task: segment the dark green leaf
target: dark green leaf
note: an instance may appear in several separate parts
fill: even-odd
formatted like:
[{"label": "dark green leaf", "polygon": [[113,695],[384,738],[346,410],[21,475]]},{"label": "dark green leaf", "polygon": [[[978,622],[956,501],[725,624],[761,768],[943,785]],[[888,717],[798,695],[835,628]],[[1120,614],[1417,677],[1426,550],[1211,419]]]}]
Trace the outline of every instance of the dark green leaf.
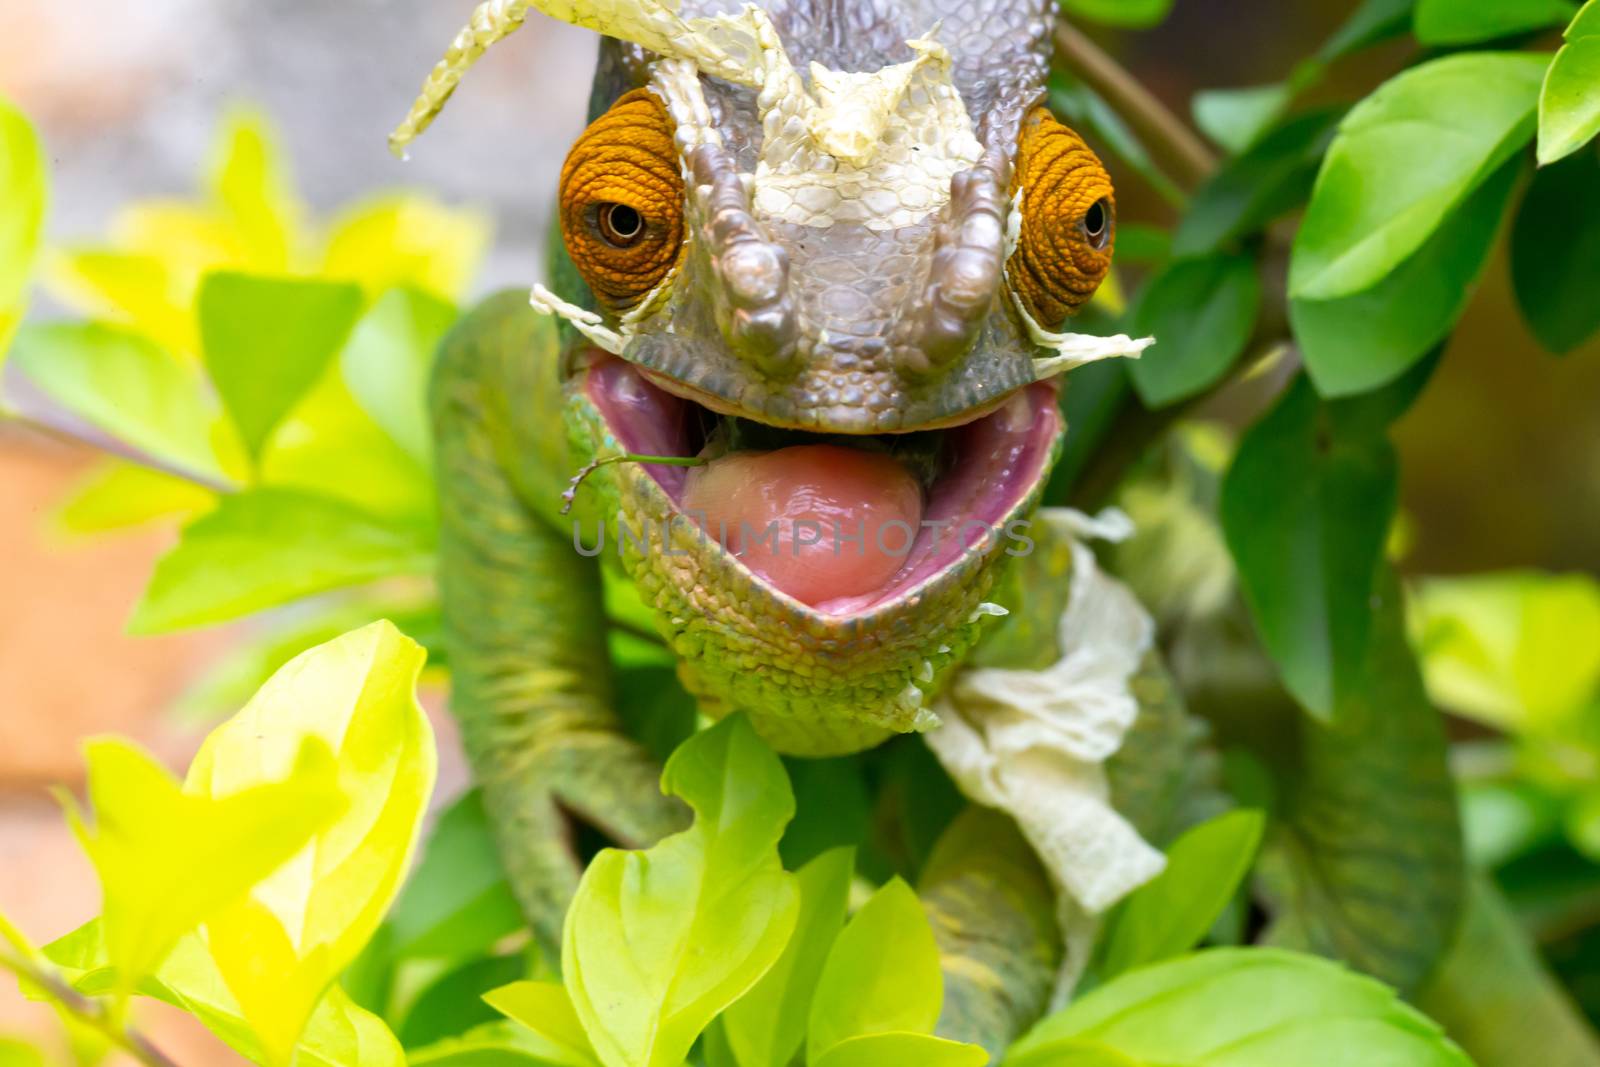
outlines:
[{"label": "dark green leaf", "polygon": [[360,311],[363,297],[358,286],[313,280],[258,276],[224,272],[207,275],[200,287],[197,302],[203,357],[208,371],[251,456],[258,456],[271,432],[315,382],[344,343]]},{"label": "dark green leaf", "polygon": [[623,667],[616,672],[616,710],[629,735],[637,740],[658,760],[664,762],[680,744],[696,731],[698,705],[684,688],[673,666],[649,666]]},{"label": "dark green leaf", "polygon": [[282,604],[315,593],[396,575],[432,573],[433,559],[427,533],[375,517],[344,502],[293,490],[260,488],[222,497],[217,508],[186,526],[177,545],[160,560],[129,625],[132,632],[152,633],[210,624]]},{"label": "dark green leaf", "polygon": [[1273,919],[1266,936],[1270,942],[1339,958],[1406,991],[1413,990],[1439,959],[1455,932],[1463,891],[1464,865],[1454,788],[1448,768],[1443,721],[1429,703],[1406,636],[1402,601],[1395,577],[1386,566],[1372,593],[1372,629],[1358,692],[1345,699],[1334,724],[1302,722],[1299,760],[1294,767],[1281,767],[1282,817],[1264,848],[1258,870]]},{"label": "dark green leaf", "polygon": [[1538,85],[1548,61],[1543,55],[1472,52],[1445,56],[1401,72],[1356,106],[1343,120],[1323,163],[1291,256],[1290,293],[1300,299],[1330,300],[1371,288],[1425,243],[1454,207],[1524,144],[1532,132]]},{"label": "dark green leaf", "polygon": [[859,755],[823,759],[787,758],[785,762],[796,797],[796,816],[786,830],[780,845],[780,853],[787,868],[795,870],[832,848],[864,846],[872,830],[872,800]]},{"label": "dark green leaf", "polygon": [[1600,212],[1600,152],[1590,150],[1537,171],[1517,215],[1511,238],[1511,274],[1518,303],[1537,340],[1552,352],[1565,353],[1578,346],[1600,327]]},{"label": "dark green leaf", "polygon": [[1476,281],[1484,266],[1523,163],[1511,159],[1450,216],[1419,250],[1373,288],[1351,296],[1324,301],[1290,299],[1290,319],[1307,368],[1319,392],[1325,396],[1343,396],[1363,392],[1395,379],[1450,333],[1468,303]]},{"label": "dark green leaf", "polygon": [[1600,2],[1589,0],[1565,31],[1566,42],[1550,64],[1539,96],[1538,142],[1537,155],[1540,165],[1552,163],[1575,151],[1600,132],[1600,95],[1594,88],[1600,81]]},{"label": "dark green leaf", "polygon": [[1119,265],[1136,265],[1161,266],[1170,258],[1172,251],[1172,237],[1167,231],[1153,225],[1133,222],[1118,222],[1116,230],[1116,259]]},{"label": "dark green leaf", "polygon": [[1397,480],[1394,450],[1380,434],[1340,434],[1332,410],[1320,403],[1307,378],[1295,380],[1281,401],[1244,436],[1223,485],[1220,510],[1223,528],[1256,626],[1289,691],[1317,719],[1331,720],[1345,695],[1354,690],[1366,653],[1373,582],[1395,504]]},{"label": "dark green leaf", "polygon": [[[1317,168],[1344,109],[1335,107],[1315,110],[1290,119],[1234,160],[1229,161],[1194,194],[1172,240],[1173,253],[1182,257],[1210,252],[1259,228],[1303,202],[1310,192]],[[1118,234],[1118,252],[1121,256],[1122,234]]]},{"label": "dark green leaf", "polygon": [[1325,43],[1318,53],[1318,58],[1329,63],[1404,32],[1410,23],[1411,13],[1415,0],[1365,0],[1357,9]]},{"label": "dark green leaf", "polygon": [[1422,44],[1447,46],[1481,42],[1567,22],[1576,8],[1567,0],[1417,0],[1414,18],[1414,32]]},{"label": "dark green leaf", "polygon": [[482,999],[484,994],[524,976],[528,962],[524,956],[513,954],[474,959],[446,973],[423,989],[412,1003],[397,1031],[401,1044],[407,1048],[415,1048],[460,1035],[476,1026],[496,1020],[501,1016]]},{"label": "dark green leaf", "polygon": [[523,926],[522,916],[505,877],[479,791],[473,790],[461,796],[439,815],[425,846],[422,859],[406,883],[386,922],[392,933],[391,952],[396,959],[427,958],[458,960],[480,955]]},{"label": "dark green leaf", "polygon": [[1133,315],[1136,333],[1156,337],[1156,343],[1128,368],[1138,394],[1149,408],[1161,407],[1197,394],[1223,377],[1242,352],[1251,335],[1260,304],[1261,290],[1253,260],[1249,256],[1219,254],[1174,262],[1148,284]]},{"label": "dark green leaf", "polygon": [[1137,28],[1147,28],[1159,24],[1168,14],[1175,0],[1060,0],[1062,8],[1069,16],[1108,25]]}]

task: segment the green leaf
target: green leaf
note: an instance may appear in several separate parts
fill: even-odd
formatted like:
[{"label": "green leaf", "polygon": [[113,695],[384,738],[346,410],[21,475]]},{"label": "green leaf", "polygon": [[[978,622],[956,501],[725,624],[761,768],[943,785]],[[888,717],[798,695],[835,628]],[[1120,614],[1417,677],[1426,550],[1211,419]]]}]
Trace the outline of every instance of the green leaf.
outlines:
[{"label": "green leaf", "polygon": [[914,891],[897,877],[880,888],[841,931],[828,954],[812,1002],[807,1034],[807,1060],[813,1063],[839,1043],[867,1035],[901,1032],[928,1035],[936,1026],[943,999],[943,980],[938,949],[931,926]]},{"label": "green leaf", "polygon": [[1149,28],[1162,22],[1171,10],[1174,0],[1060,0],[1062,8],[1069,16],[1107,25],[1134,28]]},{"label": "green leaf", "polygon": [[4,359],[11,335],[22,317],[27,289],[40,246],[47,201],[47,176],[42,145],[26,117],[5,99],[0,98],[0,203],[6,206],[0,214],[0,362]]},{"label": "green leaf", "polygon": [[858,1036],[833,1045],[819,1057],[809,1060],[809,1067],[982,1067],[990,1060],[987,1051],[979,1046],[945,1039],[922,1033],[887,1032]]},{"label": "green leaf", "polygon": [[1408,69],[1387,82],[1348,113],[1326,156],[1291,256],[1290,294],[1301,299],[1327,300],[1356,293],[1375,285],[1426,241],[1453,208],[1519,148],[1532,132],[1538,84],[1548,60],[1543,55],[1473,52],[1445,56]]},{"label": "green leaf", "polygon": [[263,273],[289,270],[303,210],[296,197],[275,129],[263,114],[248,108],[233,108],[225,118],[212,149],[213,156],[206,179],[207,191],[225,222],[236,248],[237,263]]},{"label": "green leaf", "polygon": [[1049,1043],[1071,1038],[1100,1044],[1139,1063],[1213,1067],[1343,1067],[1354,1064],[1417,1067],[1471,1067],[1470,1061],[1435,1025],[1380,983],[1323,960],[1276,949],[1213,949],[1122,975],[1041,1022],[1014,1047],[1006,1062],[1017,1067],[1044,1067],[1050,1061],[1037,1056]]},{"label": "green leaf", "polygon": [[1511,235],[1511,275],[1518,304],[1534,335],[1547,350],[1560,354],[1576,348],[1600,329],[1600,301],[1594,298],[1594,279],[1600,276],[1600,198],[1593,194],[1600,185],[1600,151],[1591,150],[1538,170],[1522,201]]},{"label": "green leaf", "polygon": [[198,371],[136,334],[98,323],[59,323],[28,326],[17,334],[13,360],[35,386],[62,408],[162,465],[211,483],[226,482],[212,443],[212,429],[220,416]]},{"label": "green leaf", "polygon": [[798,918],[799,902],[795,880],[780,866],[776,845],[794,810],[793,796],[778,758],[760,741],[744,717],[735,715],[687,740],[666,764],[662,791],[683,798],[696,813],[695,825],[643,852],[601,851],[586,869],[565,921],[561,966],[573,1006],[606,1067],[677,1067],[711,1019],[751,987],[778,959]]},{"label": "green leaf", "polygon": [[1365,0],[1324,44],[1316,57],[1325,63],[1330,63],[1404,32],[1410,24],[1412,10],[1415,0]]},{"label": "green leaf", "polygon": [[351,284],[218,272],[205,277],[196,298],[204,363],[251,457],[257,457],[276,426],[319,377],[345,341],[361,309],[361,290]]},{"label": "green leaf", "polygon": [[1515,158],[1505,164],[1446,219],[1420,249],[1370,290],[1327,301],[1290,299],[1290,320],[1310,375],[1321,396],[1336,397],[1364,392],[1396,379],[1448,336],[1467,305],[1490,251],[1523,164]]},{"label": "green leaf", "polygon": [[822,853],[798,871],[796,877],[800,895],[800,908],[795,930],[782,954],[763,978],[721,1016],[727,1041],[741,1067],[787,1067],[804,1042],[817,983],[831,948],[844,923],[849,888],[853,870],[853,851],[845,847]]},{"label": "green leaf", "polygon": [[525,1039],[528,1048],[536,1050],[543,1060],[561,1067],[593,1067],[597,1062],[592,1046],[565,987],[555,982],[519,981],[485,993],[484,999],[491,1006],[526,1029]]},{"label": "green leaf", "polygon": [[1100,1043],[1067,1038],[1030,1046],[1027,1051],[1019,1054],[1013,1051],[1005,1057],[1005,1067],[1148,1067]]},{"label": "green leaf", "polygon": [[1518,34],[1566,22],[1573,15],[1574,5],[1566,0],[1418,0],[1414,15],[1414,31],[1419,41],[1426,45],[1444,46],[1470,44]]},{"label": "green leaf", "polygon": [[1600,583],[1587,574],[1548,574],[1529,570],[1422,579],[1416,586],[1412,605],[1418,649],[1430,695],[1443,706],[1513,734],[1549,737],[1580,728],[1590,706],[1600,691]]},{"label": "green leaf", "polygon": [[[1318,165],[1344,109],[1323,108],[1296,116],[1275,129],[1235,159],[1229,161],[1192,195],[1186,212],[1173,236],[1172,249],[1176,256],[1192,256],[1212,251],[1257,229],[1300,204],[1309,193]],[[1122,254],[1123,233],[1118,233],[1118,256]]]},{"label": "green leaf", "polygon": [[423,1047],[451,1037],[460,1036],[477,1025],[497,1021],[501,1015],[482,998],[489,993],[521,978],[528,972],[529,960],[525,953],[475,957],[447,971],[421,989],[411,1001],[397,1027],[398,1037],[405,1048]]},{"label": "green leaf", "polygon": [[458,1038],[453,1038],[409,1052],[406,1061],[409,1067],[552,1067],[572,1067],[544,1054],[547,1047],[526,1028],[507,1021],[477,1027]]},{"label": "green leaf", "polygon": [[1124,904],[1109,932],[1103,972],[1108,977],[1186,952],[1199,942],[1237,891],[1253,860],[1265,825],[1261,811],[1237,810],[1217,817],[1188,830],[1169,846],[1166,869],[1155,879],[1140,888]]},{"label": "green leaf", "polygon": [[468,791],[439,815],[423,852],[423,858],[406,883],[387,921],[393,930],[392,952],[398,959],[425,958],[458,960],[480,954],[523,926],[522,915],[504,873],[479,791]]},{"label": "green leaf", "polygon": [[1242,88],[1204,90],[1195,93],[1191,106],[1195,123],[1208,137],[1231,153],[1241,153],[1251,146],[1270,125],[1277,120],[1289,103],[1292,88],[1286,82]]},{"label": "green leaf", "polygon": [[1245,434],[1223,484],[1220,505],[1222,524],[1255,624],[1288,690],[1314,717],[1331,720],[1340,699],[1353,687],[1366,652],[1372,587],[1396,500],[1397,478],[1394,451],[1381,434],[1340,433],[1335,411],[1319,403],[1308,379],[1298,378],[1277,405]]},{"label": "green leaf", "polygon": [[8,1038],[0,1038],[0,1067],[48,1067],[42,1051],[22,1041]]},{"label": "green leaf", "polygon": [[1551,63],[1539,95],[1538,141],[1537,156],[1541,166],[1552,163],[1576,151],[1600,132],[1600,95],[1594,88],[1600,81],[1600,1],[1588,0],[1564,33],[1565,43]]},{"label": "green leaf", "polygon": [[215,493],[180,477],[117,459],[110,459],[98,465],[84,481],[75,486],[56,514],[56,523],[62,531],[76,535],[87,535],[123,530],[160,519],[190,518],[215,506],[217,497]]},{"label": "green leaf", "polygon": [[1136,390],[1148,408],[1162,407],[1197,394],[1222,378],[1241,354],[1249,340],[1261,303],[1261,289],[1254,262],[1249,256],[1218,254],[1196,259],[1178,260],[1152,279],[1141,296],[1133,317],[1137,333],[1156,337],[1158,343],[1130,365],[1129,372]]},{"label": "green leaf", "polygon": [[134,633],[154,633],[219,622],[320,592],[395,575],[431,573],[433,562],[427,531],[387,522],[340,501],[287,489],[257,488],[221,498],[217,508],[184,528],[178,545],[159,560],[150,583],[129,624]]},{"label": "green leaf", "polygon": [[227,797],[281,773],[291,751],[308,739],[319,739],[335,751],[341,790],[351,799],[348,810],[315,836],[298,857],[207,923],[207,942],[217,966],[274,1065],[287,1063],[311,1012],[335,977],[353,960],[377,928],[409,866],[435,776],[436,756],[431,728],[414,692],[424,658],[423,649],[386,622],[377,622],[308,651],[279,670],[241,712],[207,737],[191,765],[185,789],[200,796]]},{"label": "green leaf", "polygon": [[88,795],[94,811],[94,826],[90,829],[69,797],[62,794],[72,828],[100,877],[107,960],[121,976],[120,995],[128,995],[139,980],[153,973],[181,936],[210,920],[298,853],[315,834],[340,817],[348,799],[338,784],[327,745],[311,738],[286,750],[275,774],[258,778],[227,796],[203,796],[182,788],[163,767],[128,742],[102,738],[87,744]]},{"label": "green leaf", "polygon": [[1372,633],[1358,691],[1346,699],[1334,724],[1300,723],[1298,750],[1287,765],[1280,757],[1278,818],[1257,863],[1258,886],[1273,918],[1265,936],[1270,942],[1338,958],[1410,993],[1436,964],[1456,930],[1464,886],[1464,863],[1454,784],[1448,767],[1444,723],[1429,703],[1405,633],[1398,582],[1386,566],[1372,592]]},{"label": "green leaf", "polygon": [[323,275],[359,282],[370,299],[397,287],[415,288],[447,302],[462,299],[488,248],[492,229],[490,219],[480,212],[447,207],[423,196],[386,194],[358,204],[335,220],[324,256]]},{"label": "green leaf", "polygon": [[424,464],[431,461],[431,441],[426,394],[435,351],[457,314],[454,306],[419,290],[399,287],[386,293],[356,325],[340,356],[344,382],[364,410],[398,445]]}]

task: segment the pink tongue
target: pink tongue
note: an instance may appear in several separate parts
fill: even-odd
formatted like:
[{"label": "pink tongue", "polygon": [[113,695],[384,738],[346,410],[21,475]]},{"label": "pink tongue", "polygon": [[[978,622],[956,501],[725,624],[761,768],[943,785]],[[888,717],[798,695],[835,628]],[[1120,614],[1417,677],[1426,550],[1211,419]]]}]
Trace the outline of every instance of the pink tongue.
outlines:
[{"label": "pink tongue", "polygon": [[923,509],[920,487],[899,461],[883,454],[830,445],[801,445],[765,452],[736,452],[689,470],[682,509],[703,514],[707,530],[753,571],[784,592],[809,605],[880,589],[902,565],[919,528]]}]

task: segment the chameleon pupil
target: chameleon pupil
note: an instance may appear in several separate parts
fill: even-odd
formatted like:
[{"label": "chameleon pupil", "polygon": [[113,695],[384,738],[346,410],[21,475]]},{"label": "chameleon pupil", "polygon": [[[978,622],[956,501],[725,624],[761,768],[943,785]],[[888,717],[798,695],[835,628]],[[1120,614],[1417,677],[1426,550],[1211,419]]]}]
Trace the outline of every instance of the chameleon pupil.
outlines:
[{"label": "chameleon pupil", "polygon": [[1103,248],[1108,234],[1106,205],[1103,198],[1093,203],[1084,217],[1084,230],[1092,245],[1097,249]]},{"label": "chameleon pupil", "polygon": [[631,247],[641,237],[644,229],[643,219],[637,210],[624,204],[610,203],[601,206],[598,218],[601,235],[609,244],[621,248]]}]

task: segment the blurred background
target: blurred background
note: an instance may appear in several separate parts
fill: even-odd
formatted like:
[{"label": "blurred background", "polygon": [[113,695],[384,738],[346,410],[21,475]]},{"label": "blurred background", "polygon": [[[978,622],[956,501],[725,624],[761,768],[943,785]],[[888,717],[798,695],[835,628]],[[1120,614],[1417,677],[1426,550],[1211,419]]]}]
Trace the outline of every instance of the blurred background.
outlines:
[{"label": "blurred background", "polygon": [[[46,145],[52,184],[47,239],[58,248],[101,241],[129,201],[193,197],[227,115],[248,106],[275,132],[308,216],[325,221],[379,191],[412,188],[493,227],[472,262],[462,298],[539,279],[548,211],[561,159],[583,122],[595,47],[593,35],[537,17],[471,74],[443,116],[401,164],[388,153],[384,137],[472,8],[467,0],[149,0],[136,4],[3,0],[0,4],[0,91],[33,119]],[[97,909],[97,886],[45,787],[81,783],[80,742],[106,731],[132,735],[181,767],[204,728],[172,709],[252,622],[148,639],[125,635],[123,627],[156,559],[176,536],[170,523],[104,539],[74,535],[58,510],[95,463],[89,451],[14,425],[0,425],[0,771],[0,909],[39,942],[67,933]],[[1403,463],[1401,565],[1408,575],[1447,575],[1526,568],[1558,573],[1600,573],[1600,344],[1558,359],[1540,351],[1513,305],[1502,244],[1432,384],[1394,432]],[[1181,115],[1196,90],[1280,80],[1346,17],[1350,3],[1178,0],[1170,19],[1149,32],[1092,31],[1095,38]],[[1354,99],[1395,70],[1406,52],[1400,45],[1361,54],[1340,66],[1309,99]],[[1122,221],[1170,225],[1175,211],[1148,183],[1112,162]],[[180,1062],[230,1062],[228,1053],[174,1014],[150,1025]],[[0,983],[0,1031],[54,1040],[50,1015]],[[1591,887],[1578,907],[1558,911],[1557,956],[1600,914],[1600,897]],[[1599,886],[1590,858],[1575,853],[1561,877]],[[1600,635],[1560,624],[1540,640],[1600,643]],[[440,799],[461,788],[460,755],[451,755]],[[45,289],[32,308],[35,318],[65,313]],[[1456,731],[1469,739],[1485,728],[1461,721]],[[1591,982],[1580,966],[1569,979]]]}]

